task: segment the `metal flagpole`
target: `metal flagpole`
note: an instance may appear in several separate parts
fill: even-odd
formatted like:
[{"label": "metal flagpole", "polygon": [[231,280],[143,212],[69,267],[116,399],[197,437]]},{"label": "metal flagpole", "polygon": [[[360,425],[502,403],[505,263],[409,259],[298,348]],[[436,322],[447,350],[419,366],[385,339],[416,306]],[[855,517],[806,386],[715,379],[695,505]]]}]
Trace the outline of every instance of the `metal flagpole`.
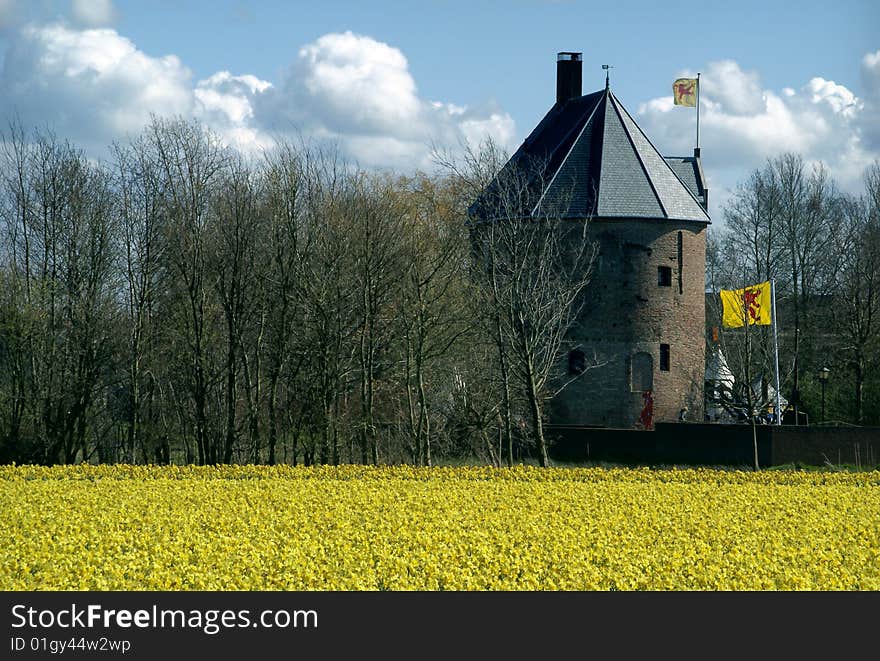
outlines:
[{"label": "metal flagpole", "polygon": [[700,74],[698,71],[697,78],[697,95],[696,101],[697,111],[696,115],[697,115],[696,142],[696,147],[698,151],[700,147],[699,136],[699,128],[700,106],[699,99],[700,101]]},{"label": "metal flagpole", "polygon": [[776,424],[781,426],[782,416],[782,412],[780,409],[780,387],[779,364],[778,345],[777,322],[775,286],[775,281],[771,278],[772,316],[773,331],[774,339],[775,359],[776,403],[775,412],[776,410]]}]

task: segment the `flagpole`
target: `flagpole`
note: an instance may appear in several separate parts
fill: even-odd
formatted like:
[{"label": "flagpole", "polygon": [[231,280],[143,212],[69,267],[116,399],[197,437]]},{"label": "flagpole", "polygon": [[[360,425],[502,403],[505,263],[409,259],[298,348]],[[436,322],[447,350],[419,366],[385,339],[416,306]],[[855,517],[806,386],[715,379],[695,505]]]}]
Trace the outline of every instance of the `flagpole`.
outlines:
[{"label": "flagpole", "polygon": [[699,136],[699,129],[700,107],[699,98],[700,100],[700,74],[698,71],[697,78],[697,94],[696,103],[697,109],[696,144],[696,148],[699,154],[700,147]]},{"label": "flagpole", "polygon": [[771,279],[772,314],[773,316],[772,320],[773,328],[775,356],[776,397],[776,408],[775,406],[777,425],[781,425],[782,421],[782,412],[780,409],[780,387],[779,364],[778,342],[777,325],[778,325],[777,318],[775,288],[775,280]]}]

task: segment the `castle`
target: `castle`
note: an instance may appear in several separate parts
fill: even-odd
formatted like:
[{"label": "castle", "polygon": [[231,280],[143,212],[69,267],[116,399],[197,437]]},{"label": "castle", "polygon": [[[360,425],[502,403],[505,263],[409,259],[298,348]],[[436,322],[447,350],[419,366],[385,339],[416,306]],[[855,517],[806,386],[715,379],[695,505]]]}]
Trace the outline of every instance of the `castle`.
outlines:
[{"label": "castle", "polygon": [[572,348],[567,365],[572,376],[582,373],[549,403],[550,424],[634,428],[651,428],[654,422],[703,419],[703,384],[705,365],[705,265],[708,193],[697,148],[692,157],[662,157],[611,90],[607,80],[605,89],[582,96],[582,53],[564,52],[557,55],[557,101],[504,167],[525,169],[542,162],[542,201],[559,200],[566,219],[589,221],[588,236],[599,248],[582,312],[568,336]]}]

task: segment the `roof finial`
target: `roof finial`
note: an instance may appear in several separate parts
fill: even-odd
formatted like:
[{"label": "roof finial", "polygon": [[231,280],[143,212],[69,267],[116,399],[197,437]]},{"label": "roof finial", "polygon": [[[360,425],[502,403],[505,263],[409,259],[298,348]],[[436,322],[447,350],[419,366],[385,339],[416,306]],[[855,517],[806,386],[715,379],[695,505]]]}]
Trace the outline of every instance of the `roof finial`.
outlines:
[{"label": "roof finial", "polygon": [[612,66],[607,64],[603,64],[602,69],[606,71],[606,91],[609,87],[609,69],[611,68],[615,68]]}]

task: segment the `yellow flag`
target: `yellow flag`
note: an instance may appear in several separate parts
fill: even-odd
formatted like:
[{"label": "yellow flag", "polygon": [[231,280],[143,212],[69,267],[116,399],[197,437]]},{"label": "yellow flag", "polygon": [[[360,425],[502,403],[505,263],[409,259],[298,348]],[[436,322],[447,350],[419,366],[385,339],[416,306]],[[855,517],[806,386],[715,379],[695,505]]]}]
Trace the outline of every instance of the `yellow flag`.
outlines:
[{"label": "yellow flag", "polygon": [[723,306],[723,326],[730,328],[743,327],[747,318],[749,325],[768,325],[772,323],[771,312],[771,292],[770,281],[736,290],[721,290],[720,294]]},{"label": "yellow flag", "polygon": [[674,100],[674,104],[693,107],[696,106],[697,79],[681,78],[674,81],[673,86]]}]

